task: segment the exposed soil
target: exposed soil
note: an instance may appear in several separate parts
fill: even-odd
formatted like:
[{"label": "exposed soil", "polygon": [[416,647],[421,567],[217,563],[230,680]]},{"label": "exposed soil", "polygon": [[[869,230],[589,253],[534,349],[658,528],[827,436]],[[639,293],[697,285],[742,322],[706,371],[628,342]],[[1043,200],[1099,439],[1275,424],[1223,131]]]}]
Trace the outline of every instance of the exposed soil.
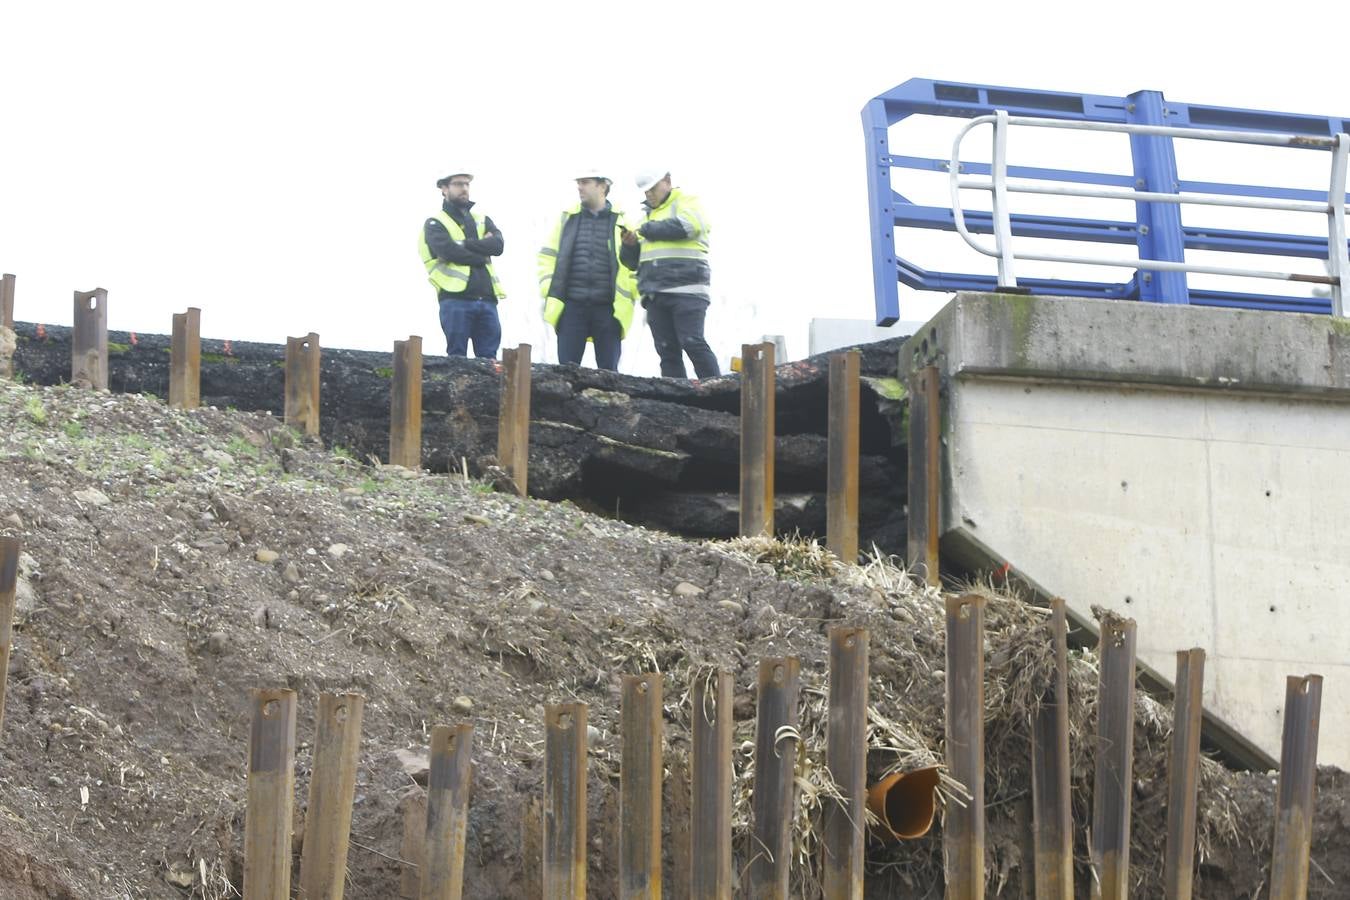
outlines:
[{"label": "exposed soil", "polygon": [[[211,410],[174,412],[152,397],[0,383],[0,533],[22,537],[24,553],[0,753],[0,896],[7,898],[225,898],[241,890],[249,691],[281,685],[298,691],[297,864],[318,694],[354,690],[367,697],[346,897],[398,897],[404,797],[419,790],[395,751],[425,751],[432,725],[469,720],[476,728],[466,898],[538,896],[543,704],[577,699],[590,704],[591,897],[616,897],[619,677],[656,669],[666,674],[668,854],[686,846],[688,684],[693,669],[716,664],[736,674],[737,775],[749,769],[756,663],[763,657],[796,653],[802,660],[802,781],[817,791],[827,782],[821,759],[828,626],[863,625],[871,631],[872,773],[942,758],[942,598],[888,565],[835,568],[816,548],[769,542],[693,543],[554,503],[496,494],[486,483],[365,463],[302,440],[270,416]],[[1045,684],[1045,632],[1037,609],[989,591],[986,650],[990,894],[1024,896],[1027,710]],[[1273,817],[1273,776],[1233,773],[1207,760],[1201,781],[1201,863],[1195,896],[1219,900],[1265,896]],[[1133,875],[1137,896],[1160,896],[1168,711],[1142,695],[1137,706]],[[1327,768],[1320,777],[1310,897],[1350,897],[1350,776]],[[868,896],[941,897],[941,824],[926,839],[869,851]],[[1090,652],[1072,660],[1077,885],[1086,897],[1091,758],[1095,671]],[[810,860],[820,798],[802,805],[797,847]],[[738,870],[745,858],[746,782],[737,786]],[[670,863],[666,895],[683,897],[687,866]],[[814,896],[810,866],[799,868],[799,895]]]}]

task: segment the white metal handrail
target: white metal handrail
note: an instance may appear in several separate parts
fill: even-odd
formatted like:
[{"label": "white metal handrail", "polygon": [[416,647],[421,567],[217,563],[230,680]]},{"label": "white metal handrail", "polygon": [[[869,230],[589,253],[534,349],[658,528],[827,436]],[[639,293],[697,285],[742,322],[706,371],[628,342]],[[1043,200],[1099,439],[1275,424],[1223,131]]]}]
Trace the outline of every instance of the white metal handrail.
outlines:
[{"label": "white metal handrail", "polygon": [[[998,286],[1007,288],[1016,287],[1014,260],[1024,260],[1237,276],[1325,284],[1331,286],[1333,315],[1345,316],[1350,298],[1350,256],[1347,252],[1347,205],[1332,198],[1345,198],[1350,156],[1350,137],[1343,133],[1326,137],[1276,133],[1228,131],[1009,116],[1005,110],[971,119],[955,137],[948,172],[955,228],[972,249],[998,260]],[[1316,213],[1328,216],[1328,276],[1137,258],[1127,260],[1098,257],[1013,252],[1009,193],[1019,193]],[[1010,183],[1007,171],[1007,133],[1010,125],[1122,133],[1329,151],[1332,157],[1328,203],[1264,199],[1196,193],[1175,193]],[[988,181],[961,178],[960,148],[968,132],[983,124],[993,125],[993,157]],[[964,189],[991,191],[994,246],[991,250],[977,241],[967,228],[959,192]]]}]

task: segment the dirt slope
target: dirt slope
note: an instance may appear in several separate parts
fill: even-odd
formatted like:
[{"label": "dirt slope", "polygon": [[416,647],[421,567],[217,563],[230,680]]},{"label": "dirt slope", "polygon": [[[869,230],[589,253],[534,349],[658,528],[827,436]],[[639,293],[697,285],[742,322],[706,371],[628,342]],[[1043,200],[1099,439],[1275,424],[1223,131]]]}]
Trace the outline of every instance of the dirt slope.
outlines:
[{"label": "dirt slope", "polygon": [[[822,732],[827,626],[863,624],[872,632],[873,771],[941,758],[942,636],[940,599],[885,565],[835,572],[809,547],[695,544],[553,504],[496,494],[480,483],[367,464],[298,438],[270,417],[216,411],[174,412],[154,398],[0,383],[0,531],[21,537],[25,547],[0,762],[0,896],[26,898],[225,898],[241,888],[248,692],[258,686],[288,686],[300,694],[297,810],[303,809],[318,693],[357,690],[367,698],[347,897],[397,896],[403,795],[416,788],[395,751],[425,749],[432,724],[469,720],[476,726],[474,796],[469,833],[468,898],[527,897],[537,893],[537,800],[542,780],[542,704],[577,699],[591,704],[591,896],[615,896],[618,676],[657,668],[666,674],[668,847],[679,854],[690,670],[713,663],[737,674],[737,746],[752,735],[755,664],[764,656],[794,653],[803,658],[803,732],[811,742]],[[1046,637],[1037,612],[1014,600],[990,596],[987,650],[991,890],[1021,896],[1028,704],[1044,682]],[[1240,776],[1206,763],[1202,799],[1204,863],[1197,897],[1260,897],[1269,856],[1272,780],[1264,775]],[[1167,711],[1141,697],[1137,745],[1134,874],[1141,896],[1159,896]],[[1323,772],[1312,897],[1350,896],[1350,785],[1342,772]],[[940,896],[940,835],[872,853],[867,896]],[[1091,733],[1094,670],[1090,654],[1073,661],[1074,733]],[[1074,759],[1077,821],[1089,822],[1090,758],[1081,740]],[[807,784],[823,784],[817,741],[802,762]],[[806,855],[817,806],[804,804],[798,838]],[[669,896],[680,897],[684,865],[669,867]],[[738,791],[738,822],[745,818],[745,787]],[[738,774],[750,760],[737,750]]]}]

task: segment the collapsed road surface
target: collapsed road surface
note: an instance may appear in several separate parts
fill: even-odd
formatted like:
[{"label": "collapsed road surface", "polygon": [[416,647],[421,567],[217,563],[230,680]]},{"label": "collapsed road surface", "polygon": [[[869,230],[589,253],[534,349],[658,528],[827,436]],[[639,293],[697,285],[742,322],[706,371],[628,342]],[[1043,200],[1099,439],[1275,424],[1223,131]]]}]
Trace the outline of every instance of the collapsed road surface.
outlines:
[{"label": "collapsed road surface", "polygon": [[[536,498],[572,501],[596,512],[692,537],[734,536],[738,525],[739,376],[730,375],[696,384],[670,379],[644,378],[569,366],[532,366],[529,493]],[[904,550],[905,451],[901,423],[903,389],[895,377],[899,338],[861,347],[859,545],[898,554]],[[818,356],[777,367],[776,524],[779,533],[823,536],[826,517],[828,357]],[[428,355],[423,360],[423,466],[437,472],[466,470],[477,478],[495,461],[500,370],[493,362]],[[331,446],[342,446],[358,457],[387,459],[392,358],[388,353],[323,348],[321,362],[321,437]],[[281,411],[284,394],[284,345],[202,340],[201,403],[244,411]],[[114,392],[168,395],[169,340],[166,336],[109,332],[109,388]],[[16,323],[15,369],[30,383],[54,385],[70,380],[70,328]]]}]

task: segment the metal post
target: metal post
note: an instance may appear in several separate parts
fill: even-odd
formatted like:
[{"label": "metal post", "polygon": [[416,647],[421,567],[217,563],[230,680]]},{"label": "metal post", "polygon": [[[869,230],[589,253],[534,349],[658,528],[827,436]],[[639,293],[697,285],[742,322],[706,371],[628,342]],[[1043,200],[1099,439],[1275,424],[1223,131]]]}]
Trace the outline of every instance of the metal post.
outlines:
[{"label": "metal post", "polygon": [[320,415],[320,354],[319,335],[312,332],[304,337],[288,337],[286,346],[284,419],[286,423],[302,430],[306,435],[319,435]]},{"label": "metal post", "polygon": [[317,715],[312,772],[305,821],[306,825],[300,870],[299,900],[342,900],[346,875],[352,809],[359,758],[359,749],[364,697],[355,693],[340,695],[325,693],[320,696]]},{"label": "metal post", "polygon": [[294,799],[294,765],[296,710],[296,693],[285,689],[259,689],[252,692],[252,716],[245,830],[245,851],[243,891],[244,900],[283,900],[290,896],[291,874],[291,834]]},{"label": "metal post", "polygon": [[1329,225],[1328,269],[1331,276],[1336,279],[1331,288],[1332,314],[1339,317],[1350,315],[1350,253],[1347,249],[1347,218],[1344,200],[1346,195],[1347,171],[1350,167],[1350,136],[1342,133],[1336,136],[1331,172],[1328,213]]},{"label": "metal post", "polygon": [[0,537],[0,740],[3,740],[3,724],[7,676],[12,636],[12,625],[16,599],[18,564],[20,549],[20,539],[9,537]]},{"label": "metal post", "polygon": [[521,344],[514,350],[503,350],[503,375],[500,395],[498,441],[498,461],[512,479],[520,496],[527,495],[531,375],[531,345]]},{"label": "metal post", "polygon": [[469,800],[472,771],[472,748],[473,726],[466,724],[455,726],[435,726],[432,733],[424,847],[420,886],[420,900],[458,900],[462,897]]},{"label": "metal post", "polygon": [[860,368],[861,353],[856,350],[830,356],[828,426],[827,548],[845,563],[854,564],[858,558],[858,531]]},{"label": "metal post", "polygon": [[662,779],[663,765],[662,742],[663,729],[662,680],[660,673],[623,676],[621,716],[622,745],[620,775],[619,884],[621,900],[660,900],[662,893]]},{"label": "metal post", "polygon": [[200,405],[200,308],[189,308],[186,312],[173,315],[170,355],[170,370],[169,403],[171,407],[182,409],[194,409]]},{"label": "metal post", "polygon": [[999,289],[1017,288],[1017,284],[1014,272],[1014,257],[1007,185],[1007,140],[1009,125],[1007,110],[999,109],[995,113],[993,136],[991,174],[992,188],[992,218],[998,256],[997,284]]},{"label": "metal post", "polygon": [[[1136,215],[1139,223],[1137,243],[1140,259],[1184,262],[1184,236],[1179,203],[1136,202]],[[1178,193],[1179,185],[1174,145],[1170,137],[1133,134],[1129,136],[1136,190],[1163,193]],[[1148,271],[1142,268],[1137,273],[1140,300],[1184,305],[1189,302],[1186,272]],[[1166,125],[1168,113],[1162,93],[1155,91],[1142,91],[1129,95],[1126,110],[1126,122],[1131,124]]]},{"label": "metal post", "polygon": [[5,273],[0,278],[0,326],[13,330],[14,325],[14,311],[16,291],[16,275]]},{"label": "metal post", "polygon": [[922,569],[925,578],[930,585],[940,585],[938,548],[940,532],[939,505],[941,492],[940,441],[941,436],[940,375],[937,368],[931,366],[917,370],[913,376],[909,398],[907,524],[908,562],[913,569]]},{"label": "metal post", "polygon": [[753,833],[750,861],[748,865],[749,897],[753,900],[788,900],[791,859],[795,764],[802,739],[798,733],[799,661],[796,657],[766,658],[759,663],[755,756],[755,780],[752,797]]},{"label": "metal post", "polygon": [[587,764],[587,706],[583,702],[546,706],[546,737],[545,804],[543,822],[543,900],[585,900],[587,880],[586,768]]},{"label": "metal post", "polygon": [[1092,894],[1105,900],[1125,900],[1128,894],[1135,680],[1135,621],[1109,617],[1101,622],[1099,648],[1099,681],[1093,821],[1091,856],[1096,873]]},{"label": "metal post", "polygon": [[693,702],[692,754],[691,855],[690,900],[730,900],[732,888],[731,822],[732,746],[732,676],[726,672],[716,670],[695,676],[692,690]]},{"label": "metal post", "polygon": [[1036,900],[1073,900],[1073,830],[1071,801],[1068,700],[1067,693],[1067,628],[1065,602],[1061,597],[1051,600],[1051,626],[1053,634],[1055,664],[1053,685],[1045,692],[1032,724],[1032,779]]},{"label": "metal post", "polygon": [[774,535],[774,523],[775,360],[773,343],[742,345],[742,379],[740,399],[740,511],[739,532],[741,536]]},{"label": "metal post", "polygon": [[824,900],[859,900],[863,898],[866,788],[866,739],[868,692],[868,631],[860,628],[835,627],[830,630],[826,765],[841,796],[838,800],[826,799],[823,812],[822,843],[824,858]]},{"label": "metal post", "polygon": [[1184,651],[1178,651],[1173,714],[1173,731],[1169,754],[1169,782],[1168,823],[1164,869],[1164,883],[1166,900],[1190,900],[1193,888],[1199,754],[1202,722],[1205,651],[1199,647]]},{"label": "metal post", "polygon": [[411,469],[421,468],[422,404],[422,340],[420,336],[411,336],[405,341],[394,341],[389,463]]},{"label": "metal post", "polygon": [[862,110],[862,116],[867,164],[867,182],[870,242],[873,271],[875,320],[878,325],[889,326],[899,320],[899,295],[896,264],[897,256],[895,244],[895,199],[898,195],[893,187],[889,140],[890,126],[894,124],[883,98],[872,98]]},{"label": "metal post", "polygon": [[106,390],[108,386],[107,290],[97,288],[91,292],[74,292],[74,310],[72,334],[72,382],[86,384],[94,390]]},{"label": "metal post", "polygon": [[951,777],[966,787],[969,797],[949,808],[944,828],[944,856],[948,900],[982,900],[984,893],[984,730],[983,678],[984,672],[983,627],[984,598],[974,594],[946,598],[946,761]]},{"label": "metal post", "polygon": [[0,279],[0,347],[4,347],[7,352],[0,352],[0,377],[13,377],[14,325],[15,288],[16,276],[6,273]]},{"label": "metal post", "polygon": [[1310,851],[1315,807],[1317,745],[1319,734],[1322,675],[1311,674],[1303,677],[1291,676],[1287,679],[1280,771],[1277,792],[1275,836],[1272,863],[1270,900],[1305,900],[1308,889]]},{"label": "metal post", "polygon": [[426,833],[428,802],[425,793],[415,786],[405,794],[400,802],[404,829],[399,854],[402,861],[399,892],[400,900],[420,900],[421,878],[425,855]]}]

